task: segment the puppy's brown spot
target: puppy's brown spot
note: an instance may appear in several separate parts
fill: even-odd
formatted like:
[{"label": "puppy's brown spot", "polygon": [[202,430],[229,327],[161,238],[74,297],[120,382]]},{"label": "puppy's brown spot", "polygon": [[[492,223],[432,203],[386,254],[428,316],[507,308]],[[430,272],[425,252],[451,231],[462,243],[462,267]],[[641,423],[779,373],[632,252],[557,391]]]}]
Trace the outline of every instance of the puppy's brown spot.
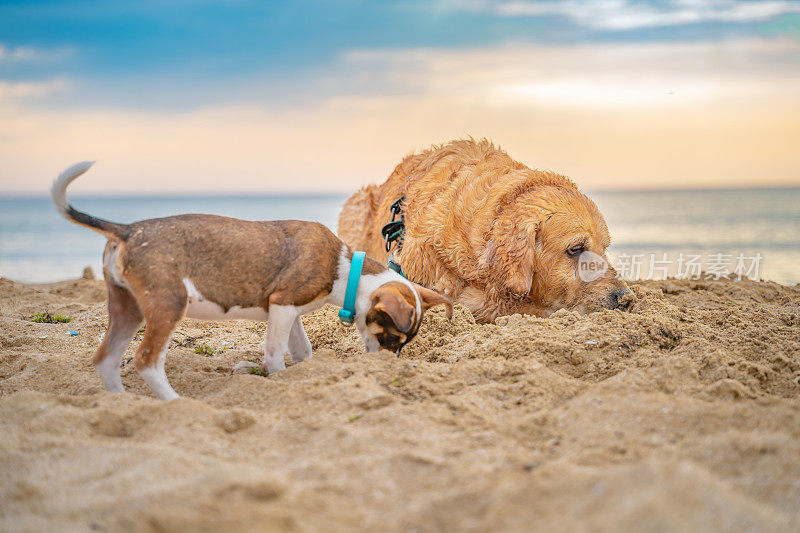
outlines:
[{"label": "puppy's brown spot", "polygon": [[[371,295],[372,305],[365,318],[367,328],[377,339],[381,347],[398,353],[403,346],[414,338],[420,326],[425,311],[435,305],[443,304],[448,306],[448,317],[452,317],[452,304],[449,299],[433,291],[417,285],[412,289],[408,284],[400,282],[388,282],[375,291]],[[420,305],[418,314],[417,307],[418,300]]]},{"label": "puppy's brown spot", "polygon": [[448,320],[452,320],[453,306],[450,299],[436,292],[421,286],[417,286],[417,292],[421,299],[422,313],[426,312],[430,308],[439,305],[446,305],[446,315]]},{"label": "puppy's brown spot", "polygon": [[416,316],[416,299],[412,290],[406,285],[400,282],[390,282],[375,290],[371,296],[372,306],[371,312],[378,313],[383,313],[389,316],[397,330],[402,333],[406,333],[411,330],[415,324]]}]

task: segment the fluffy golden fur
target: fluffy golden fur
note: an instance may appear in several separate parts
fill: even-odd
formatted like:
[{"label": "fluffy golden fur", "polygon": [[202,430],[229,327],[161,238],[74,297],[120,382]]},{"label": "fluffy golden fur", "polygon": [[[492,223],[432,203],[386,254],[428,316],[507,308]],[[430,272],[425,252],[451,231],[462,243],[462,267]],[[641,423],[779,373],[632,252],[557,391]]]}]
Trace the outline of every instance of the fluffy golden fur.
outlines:
[{"label": "fluffy golden fur", "polygon": [[610,238],[606,222],[595,204],[567,177],[547,171],[532,170],[486,140],[475,141],[470,139],[453,141],[404,158],[383,184],[365,186],[346,202],[339,217],[338,234],[347,244],[382,262],[388,259],[381,233],[382,226],[391,220],[390,205],[405,194],[405,237],[402,250],[394,255],[408,279],[441,292],[469,308],[478,320],[491,321],[498,316],[519,313],[545,316],[561,307],[584,311],[600,306],[608,308],[626,308],[631,300],[630,292],[612,268],[595,280],[585,283],[578,275],[578,257],[566,252],[582,249],[604,257]]}]

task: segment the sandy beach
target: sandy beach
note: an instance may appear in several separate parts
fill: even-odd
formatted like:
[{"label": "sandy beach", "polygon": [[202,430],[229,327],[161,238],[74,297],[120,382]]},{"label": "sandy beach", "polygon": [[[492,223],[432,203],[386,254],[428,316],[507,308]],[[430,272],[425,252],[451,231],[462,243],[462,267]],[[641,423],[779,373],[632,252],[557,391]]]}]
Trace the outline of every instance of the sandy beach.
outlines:
[{"label": "sandy beach", "polygon": [[[389,353],[365,354],[356,330],[341,326],[332,307],[303,317],[316,356],[269,377],[230,373],[237,360],[260,358],[264,323],[183,321],[173,339],[165,369],[181,400],[156,401],[129,363],[121,370],[126,394],[104,392],[89,360],[106,326],[104,283],[89,278],[37,286],[0,278],[0,528],[4,531],[110,531],[245,530],[379,530],[383,531],[492,530],[797,530],[800,508],[800,287],[749,281],[650,281],[631,285],[639,298],[631,313],[606,311],[583,316],[561,310],[547,320],[516,315],[480,326],[459,306],[450,324],[441,310],[429,313],[420,334],[398,357]],[[69,324],[33,323],[33,314],[47,312],[74,318]],[[142,335],[138,335],[125,356],[129,360]]]}]

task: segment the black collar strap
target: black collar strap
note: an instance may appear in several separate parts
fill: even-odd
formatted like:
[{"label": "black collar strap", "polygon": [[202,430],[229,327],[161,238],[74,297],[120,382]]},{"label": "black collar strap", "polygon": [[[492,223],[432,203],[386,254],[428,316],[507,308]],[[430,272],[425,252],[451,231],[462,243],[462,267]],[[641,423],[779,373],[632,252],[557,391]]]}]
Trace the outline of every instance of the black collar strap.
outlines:
[{"label": "black collar strap", "polygon": [[[405,200],[405,195],[403,195],[391,205],[390,210],[392,214],[392,220],[381,228],[381,233],[385,242],[385,248],[387,252],[391,250],[394,241],[398,241],[397,248],[398,253],[402,248],[405,226],[404,213],[402,204]],[[395,220],[398,214],[400,216],[400,220]]]}]

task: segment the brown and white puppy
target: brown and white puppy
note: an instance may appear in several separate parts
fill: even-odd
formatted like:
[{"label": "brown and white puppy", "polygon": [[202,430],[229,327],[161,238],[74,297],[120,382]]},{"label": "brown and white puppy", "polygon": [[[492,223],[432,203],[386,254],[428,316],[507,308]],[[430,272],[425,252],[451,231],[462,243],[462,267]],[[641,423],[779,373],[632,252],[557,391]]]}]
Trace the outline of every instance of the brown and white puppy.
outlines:
[{"label": "brown and white puppy", "polygon": [[487,141],[460,140],[405,157],[383,184],[365,186],[347,201],[339,217],[338,234],[347,244],[382,262],[388,259],[380,229],[393,218],[389,206],[404,195],[405,238],[402,249],[393,256],[409,279],[436,290],[469,308],[479,321],[491,321],[498,316],[519,313],[546,316],[560,308],[586,311],[597,308],[626,309],[633,296],[605,258],[610,236],[605,220],[595,204],[581,192],[571,180],[555,173],[530,169]]},{"label": "brown and white puppy", "polygon": [[[178,397],[168,382],[164,368],[166,351],[176,326],[183,317],[218,320],[241,318],[268,321],[262,368],[271,374],[285,368],[284,356],[288,351],[295,363],[312,356],[312,347],[299,317],[326,304],[343,305],[352,255],[351,249],[320,223],[291,220],[255,222],[211,215],[189,214],[121,224],[99,219],[72,208],[66,197],[66,187],[93,164],[87,161],[66,169],[54,182],[51,193],[56,207],[68,219],[104,234],[108,239],[104,254],[104,274],[108,290],[109,326],[93,361],[108,391],[123,391],[119,372],[122,356],[135,333],[146,322],[144,337],[134,358],[135,368],[159,398],[170,399]],[[426,309],[444,303],[451,317],[453,307],[447,298],[413,283],[369,258],[365,259],[356,298],[354,322],[369,352],[383,348],[397,352],[416,335]]]}]

